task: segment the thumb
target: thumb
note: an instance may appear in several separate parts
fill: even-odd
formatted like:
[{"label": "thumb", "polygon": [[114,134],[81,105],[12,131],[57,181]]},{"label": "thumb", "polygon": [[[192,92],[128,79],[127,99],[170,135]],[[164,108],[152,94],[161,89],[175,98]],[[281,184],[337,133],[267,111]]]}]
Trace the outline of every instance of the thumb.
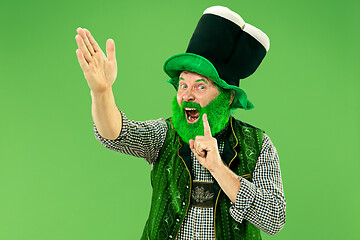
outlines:
[{"label": "thumb", "polygon": [[199,155],[196,150],[194,145],[195,141],[192,139],[189,140],[189,145],[190,149],[193,153],[195,156],[196,157],[200,156]]},{"label": "thumb", "polygon": [[190,139],[189,142],[189,146],[191,150],[195,156],[199,161],[200,157],[203,157],[201,158],[205,157],[205,154],[201,153],[199,154],[195,148],[194,143],[195,141],[192,139]]},{"label": "thumb", "polygon": [[195,148],[194,150],[194,140],[192,139],[189,140],[189,145],[190,149],[194,152]]},{"label": "thumb", "polygon": [[113,39],[108,39],[106,43],[106,51],[108,60],[112,62],[116,62],[115,51],[115,44]]}]

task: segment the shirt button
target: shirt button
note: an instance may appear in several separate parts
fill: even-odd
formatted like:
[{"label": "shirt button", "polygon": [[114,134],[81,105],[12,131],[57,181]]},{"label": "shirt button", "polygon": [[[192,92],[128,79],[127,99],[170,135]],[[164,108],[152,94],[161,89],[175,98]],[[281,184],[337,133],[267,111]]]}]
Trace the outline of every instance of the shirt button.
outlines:
[{"label": "shirt button", "polygon": [[177,222],[181,221],[177,218],[176,221]]},{"label": "shirt button", "polygon": [[186,185],[186,188],[189,189],[189,187],[190,186]]},{"label": "shirt button", "polygon": [[169,238],[172,239],[172,235],[169,235]]},{"label": "shirt button", "polygon": [[183,200],[182,205],[185,206],[186,204],[185,200],[184,202]]},{"label": "shirt button", "polygon": [[199,214],[202,212],[200,208],[198,211]]}]

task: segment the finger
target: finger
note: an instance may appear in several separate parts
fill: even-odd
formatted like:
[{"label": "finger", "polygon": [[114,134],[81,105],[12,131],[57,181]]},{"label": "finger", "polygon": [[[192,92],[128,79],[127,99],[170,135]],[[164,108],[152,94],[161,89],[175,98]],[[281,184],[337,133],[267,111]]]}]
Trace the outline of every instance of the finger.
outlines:
[{"label": "finger", "polygon": [[189,146],[192,151],[194,150],[194,142],[196,142],[192,139],[190,139],[189,142]]},{"label": "finger", "polygon": [[203,160],[201,159],[202,157],[197,150],[195,146],[195,141],[191,139],[190,141],[189,139],[189,145],[191,150],[195,156],[198,160]]},{"label": "finger", "polygon": [[213,136],[211,135],[211,131],[207,118],[207,114],[204,114],[203,117],[204,135],[205,136]]},{"label": "finger", "polygon": [[199,153],[197,153],[199,157],[204,158],[206,157],[206,153],[207,152],[203,151]]},{"label": "finger", "polygon": [[114,40],[110,39],[108,39],[106,43],[106,49],[108,60],[111,62],[116,62],[115,49],[115,45]]},{"label": "finger", "polygon": [[199,156],[204,157],[206,156],[206,149],[207,149],[201,141],[198,141],[198,138],[199,140],[201,136],[197,136],[195,139],[194,144],[194,149]]},{"label": "finger", "polygon": [[85,29],[84,28],[87,37],[88,37],[89,40],[95,52],[101,52],[101,50],[99,46],[91,34],[89,30]]},{"label": "finger", "polygon": [[85,59],[81,51],[82,50],[77,49],[76,52],[79,63],[81,67],[84,72],[88,70],[88,64]]},{"label": "finger", "polygon": [[199,155],[200,152],[198,151],[199,147],[199,143],[194,141],[195,140],[190,139],[189,142],[190,148],[195,155]]},{"label": "finger", "polygon": [[82,37],[85,44],[85,45],[92,56],[93,55],[94,55],[95,52],[91,43],[90,43],[85,31],[85,29],[78,28],[78,32],[81,37]]},{"label": "finger", "polygon": [[85,58],[85,59],[88,63],[92,61],[92,58],[90,53],[85,45],[81,36],[80,35],[76,35],[75,39],[76,39],[78,46],[78,47],[81,51]]},{"label": "finger", "polygon": [[195,147],[195,141],[192,139],[190,139],[189,142],[189,146],[191,150],[194,154],[196,157],[198,155],[196,150]]}]

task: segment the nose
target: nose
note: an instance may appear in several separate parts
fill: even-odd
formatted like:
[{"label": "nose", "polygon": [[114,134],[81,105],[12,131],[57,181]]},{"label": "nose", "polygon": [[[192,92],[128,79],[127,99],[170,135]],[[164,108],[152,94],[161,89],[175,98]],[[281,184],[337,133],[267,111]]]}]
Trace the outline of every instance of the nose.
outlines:
[{"label": "nose", "polygon": [[192,92],[191,88],[189,88],[184,92],[183,96],[183,100],[187,102],[191,102],[195,100],[195,98]]}]

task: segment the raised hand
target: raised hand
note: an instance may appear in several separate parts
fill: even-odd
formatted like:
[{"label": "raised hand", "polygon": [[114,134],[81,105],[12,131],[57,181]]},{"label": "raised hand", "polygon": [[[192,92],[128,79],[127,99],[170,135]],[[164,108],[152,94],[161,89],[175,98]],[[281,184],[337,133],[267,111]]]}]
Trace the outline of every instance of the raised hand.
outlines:
[{"label": "raised hand", "polygon": [[207,115],[205,113],[203,116],[204,136],[196,136],[194,141],[192,138],[189,142],[190,148],[202,166],[203,166],[211,172],[215,171],[218,168],[223,165],[223,163],[219,153],[216,139],[212,137],[210,127],[207,119]]},{"label": "raised hand", "polygon": [[85,77],[90,88],[94,93],[100,93],[105,91],[111,88],[116,78],[117,74],[117,67],[115,53],[115,45],[113,39],[108,39],[106,43],[106,48],[107,58],[104,54],[95,40],[87,29],[78,28],[76,37],[75,37],[78,47],[76,51],[77,57],[80,65],[83,71]]}]

